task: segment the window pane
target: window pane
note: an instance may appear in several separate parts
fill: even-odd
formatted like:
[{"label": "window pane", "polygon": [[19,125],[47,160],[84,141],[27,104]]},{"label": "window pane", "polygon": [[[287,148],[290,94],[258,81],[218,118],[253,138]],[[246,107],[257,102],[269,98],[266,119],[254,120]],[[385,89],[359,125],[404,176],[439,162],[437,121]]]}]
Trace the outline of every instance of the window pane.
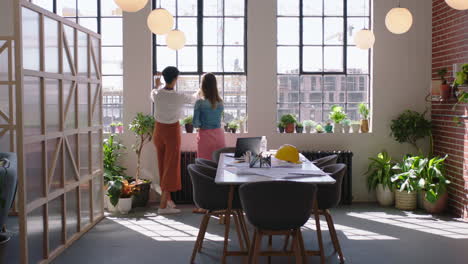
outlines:
[{"label": "window pane", "polygon": [[203,3],[204,12],[203,13],[204,16],[222,16],[223,12],[223,0],[204,0]]},{"label": "window pane", "polygon": [[364,28],[369,28],[369,18],[365,17],[361,17],[363,18],[348,18],[348,26],[347,24],[348,30],[348,45],[353,45],[355,44],[354,41],[355,34],[359,31]]},{"label": "window pane", "polygon": [[76,0],[60,0],[62,1],[57,1],[57,14],[64,17],[75,17],[76,15]]},{"label": "window pane", "polygon": [[193,72],[197,71],[197,54],[196,47],[184,47],[184,48],[178,51],[178,64],[177,66],[181,72]]},{"label": "window pane", "polygon": [[278,73],[298,73],[299,71],[299,47],[278,47],[277,62],[277,67]]},{"label": "window pane", "polygon": [[331,91],[345,91],[346,88],[345,77],[344,75],[326,75],[328,76],[324,76],[324,92]]},{"label": "window pane", "polygon": [[[224,76],[224,91],[223,95],[225,103],[239,103],[246,104],[246,77],[241,75],[233,75],[231,76]],[[218,79],[218,84],[221,78],[219,76]],[[218,85],[218,89],[222,88]]]},{"label": "window pane", "polygon": [[347,50],[347,72],[353,74],[364,74],[369,73],[369,50],[363,50],[356,47],[348,47]]},{"label": "window pane", "polygon": [[239,120],[241,118],[246,116],[246,105],[244,104],[230,103],[226,103],[225,101],[224,108],[224,122],[227,123],[235,120]]},{"label": "window pane", "polygon": [[197,0],[182,0],[184,1],[179,0],[177,4],[178,11],[177,15],[180,16],[197,16]]},{"label": "window pane", "polygon": [[278,18],[277,25],[278,26],[277,31],[278,37],[277,35],[279,45],[298,45],[299,43],[299,18]]},{"label": "window pane", "polygon": [[122,74],[123,72],[122,57],[122,48],[120,47],[103,47],[102,50],[102,64],[103,74]]},{"label": "window pane", "polygon": [[327,72],[339,72],[343,71],[343,48],[341,47],[325,47],[324,50],[324,71]]},{"label": "window pane", "polygon": [[244,6],[245,0],[225,0],[225,16],[244,16],[244,11],[245,7]]},{"label": "window pane", "polygon": [[278,104],[277,120],[281,120],[281,116],[288,114],[292,114],[296,116],[297,117],[299,117],[299,104],[293,104],[282,103]]},{"label": "window pane", "polygon": [[156,50],[156,70],[158,71],[162,71],[165,67],[170,66],[176,66],[176,51],[170,49],[164,46],[162,47],[157,47]]},{"label": "window pane", "polygon": [[303,1],[303,15],[306,16],[322,16],[323,12],[322,1],[324,0],[306,0],[308,1]]},{"label": "window pane", "polygon": [[324,7],[324,14],[330,16],[342,16],[343,14],[343,4],[344,0],[328,0],[324,1],[325,6]]},{"label": "window pane", "polygon": [[323,31],[322,22],[322,18],[304,18],[303,21],[303,44],[306,45],[322,45],[323,42],[322,37],[322,29]]},{"label": "window pane", "polygon": [[179,18],[178,21],[178,28],[184,32],[186,37],[186,45],[196,45],[198,37],[197,36],[197,19],[195,18]]},{"label": "window pane", "polygon": [[279,75],[277,80],[278,90],[278,102],[283,103],[299,103],[299,76],[297,75]]},{"label": "window pane", "polygon": [[31,70],[40,70],[40,54],[39,31],[39,15],[38,13],[26,8],[22,8],[22,16],[23,26],[22,35],[24,43],[23,44],[23,68]]},{"label": "window pane", "polygon": [[226,18],[225,21],[225,31],[228,34],[224,34],[225,38],[225,45],[243,45],[244,43],[244,19],[242,18]]},{"label": "window pane", "polygon": [[367,102],[368,100],[368,86],[369,82],[368,78],[370,78],[366,75],[348,75],[347,78],[347,101],[350,102],[354,102],[358,103],[363,102]]},{"label": "window pane", "polygon": [[97,19],[95,18],[79,18],[78,21],[79,24],[88,29],[92,31],[97,32]]},{"label": "window pane", "polygon": [[223,41],[223,18],[204,18],[203,31],[203,41],[205,45],[222,45]]},{"label": "window pane", "polygon": [[58,29],[59,29],[57,21],[51,19],[47,17],[44,17],[44,35],[45,33],[44,41],[45,47],[44,51],[45,69],[46,72],[52,72],[57,73],[59,69],[59,52],[58,45],[59,47]]},{"label": "window pane", "polygon": [[103,18],[101,23],[102,44],[103,46],[110,45],[122,45],[122,41],[123,37],[122,32],[122,18]]},{"label": "window pane", "polygon": [[315,75],[304,75],[302,76],[301,77],[301,94],[300,96],[301,102],[321,102],[322,100],[322,76],[318,75],[314,76]]},{"label": "window pane", "polygon": [[320,72],[323,70],[322,63],[322,47],[314,47],[306,46],[304,47],[303,48],[303,71],[308,72]]},{"label": "window pane", "polygon": [[83,16],[90,17],[97,17],[97,1],[93,0],[79,0],[77,1],[78,5],[78,15],[79,17]]},{"label": "window pane", "polygon": [[224,50],[224,71],[227,72],[240,72],[244,71],[244,48],[242,47],[225,47]]},{"label": "window pane", "polygon": [[348,16],[369,16],[370,13],[369,8],[369,0],[353,0],[347,2],[347,12]]},{"label": "window pane", "polygon": [[299,0],[278,0],[277,5],[277,14],[281,16],[299,16]]},{"label": "window pane", "polygon": [[222,47],[217,46],[219,47],[203,47],[203,71],[206,72],[222,72],[223,70],[222,53]]},{"label": "window pane", "polygon": [[324,37],[324,43],[330,45],[343,44],[343,34],[344,20],[341,18],[325,18],[324,23],[325,28]]},{"label": "window pane", "polygon": [[101,16],[123,16],[122,11],[115,3],[115,1],[110,1],[104,0],[106,1],[101,1]]},{"label": "window pane", "polygon": [[177,90],[187,95],[191,95],[199,90],[200,84],[199,76],[193,75],[180,75],[178,79],[177,86]]},{"label": "window pane", "polygon": [[312,120],[318,123],[322,123],[322,104],[301,104],[300,109],[300,120],[301,122],[307,120]]},{"label": "window pane", "polygon": [[51,12],[53,12],[53,0],[32,0],[31,2]]},{"label": "window pane", "polygon": [[170,12],[172,15],[176,16],[176,0],[160,0],[158,3],[158,8],[160,3],[161,7],[162,8],[163,8]]},{"label": "window pane", "polygon": [[[361,119],[361,117],[359,113],[359,103],[351,103],[347,105],[347,107],[346,111],[349,119],[357,121]],[[367,105],[366,103],[367,107],[369,107],[368,103]]]},{"label": "window pane", "polygon": [[121,76],[103,76],[102,81],[103,88],[103,92],[112,91],[119,91],[123,90],[123,77]]}]

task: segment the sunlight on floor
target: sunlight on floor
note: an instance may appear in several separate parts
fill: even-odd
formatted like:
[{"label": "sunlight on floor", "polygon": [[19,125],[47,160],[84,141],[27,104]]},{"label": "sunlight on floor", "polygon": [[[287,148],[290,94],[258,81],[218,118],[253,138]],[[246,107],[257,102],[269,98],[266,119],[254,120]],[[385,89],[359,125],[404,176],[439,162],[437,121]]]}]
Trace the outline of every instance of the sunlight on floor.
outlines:
[{"label": "sunlight on floor", "polygon": [[[196,241],[198,233],[198,227],[194,227],[172,219],[166,218],[166,217],[154,214],[145,214],[144,216],[137,218],[121,218],[108,216],[107,218],[130,229],[140,233],[153,239],[159,241]],[[218,241],[224,241],[224,237],[206,232],[205,236],[205,240]],[[209,223],[215,223],[214,218]]]},{"label": "sunlight on floor", "polygon": [[[398,238],[393,237],[372,232],[364,230],[337,224],[335,222],[335,229],[339,232],[341,231],[348,239],[353,240],[398,240]],[[304,230],[316,230],[315,220],[309,220],[304,226]],[[326,221],[320,221],[320,226],[322,231],[328,231],[328,226]]]},{"label": "sunlight on floor", "polygon": [[406,215],[398,214],[390,214],[382,212],[364,212],[362,213],[348,213],[347,215],[359,218],[392,225],[399,227],[406,228],[423,232],[455,239],[468,239],[468,223],[461,222],[453,220],[444,220],[435,218],[430,215],[421,215],[408,212],[402,212]]}]

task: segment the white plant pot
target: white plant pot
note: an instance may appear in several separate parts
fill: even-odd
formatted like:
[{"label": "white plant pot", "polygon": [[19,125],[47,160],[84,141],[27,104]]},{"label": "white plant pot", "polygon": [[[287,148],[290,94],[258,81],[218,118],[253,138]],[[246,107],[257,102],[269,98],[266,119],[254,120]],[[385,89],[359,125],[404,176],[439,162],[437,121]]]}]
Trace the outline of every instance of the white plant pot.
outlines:
[{"label": "white plant pot", "polygon": [[350,128],[352,128],[348,125],[343,125],[343,129],[344,133],[350,133]]},{"label": "white plant pot", "polygon": [[415,210],[417,207],[417,192],[413,191],[414,192],[409,193],[406,191],[400,192],[398,189],[395,193],[395,197],[396,201],[395,206],[397,209],[404,210]]},{"label": "white plant pot", "polygon": [[351,125],[353,133],[359,133],[360,128],[360,124],[353,124]]},{"label": "white plant pot", "polygon": [[342,124],[335,123],[334,126],[334,133],[343,133],[343,128]]},{"label": "white plant pot", "polygon": [[132,198],[120,198],[118,203],[117,205],[118,209],[121,214],[128,214],[128,213],[132,208]]},{"label": "white plant pot", "polygon": [[305,127],[305,132],[307,133],[311,133],[312,129],[312,127],[306,126]]},{"label": "white plant pot", "polygon": [[381,206],[391,206],[394,204],[395,200],[395,193],[386,187],[384,188],[382,184],[378,184],[376,190],[376,195],[378,202]]},{"label": "white plant pot", "polygon": [[244,122],[240,122],[239,125],[239,130],[241,134],[244,133],[245,133],[245,123]]},{"label": "white plant pot", "polygon": [[111,212],[112,213],[118,212],[118,207],[117,209],[118,204],[118,202],[116,206],[113,206],[111,202],[110,203],[110,199],[109,196],[105,195],[105,203],[107,211]]}]

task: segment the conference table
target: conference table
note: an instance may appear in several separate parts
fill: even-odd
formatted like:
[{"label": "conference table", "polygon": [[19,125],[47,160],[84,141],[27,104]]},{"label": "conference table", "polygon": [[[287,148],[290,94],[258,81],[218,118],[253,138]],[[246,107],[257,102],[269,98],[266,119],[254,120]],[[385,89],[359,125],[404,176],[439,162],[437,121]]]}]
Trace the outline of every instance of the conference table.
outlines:
[{"label": "conference table", "polygon": [[[243,163],[236,160],[232,153],[224,153],[220,155],[215,181],[216,184],[225,185],[229,185],[228,202],[226,213],[225,224],[224,245],[223,252],[222,263],[226,263],[226,256],[248,256],[250,239],[246,227],[244,227],[244,232],[238,233],[239,240],[243,235],[247,245],[246,250],[242,249],[238,251],[228,251],[228,245],[230,226],[230,216],[233,215],[232,204],[234,196],[235,187],[247,183],[266,181],[292,181],[318,185],[327,184],[334,184],[336,181],[330,176],[322,171],[316,166],[301,154],[300,157],[302,164],[298,165],[284,166],[284,164],[275,163],[275,159],[272,157],[272,164],[271,168],[249,168],[248,163]],[[319,221],[319,213],[316,196],[314,197],[313,212],[316,222],[316,230],[319,247],[319,251],[307,250],[307,255],[320,256],[321,263],[325,263],[325,259],[321,231]],[[267,255],[262,253],[259,255]]]}]

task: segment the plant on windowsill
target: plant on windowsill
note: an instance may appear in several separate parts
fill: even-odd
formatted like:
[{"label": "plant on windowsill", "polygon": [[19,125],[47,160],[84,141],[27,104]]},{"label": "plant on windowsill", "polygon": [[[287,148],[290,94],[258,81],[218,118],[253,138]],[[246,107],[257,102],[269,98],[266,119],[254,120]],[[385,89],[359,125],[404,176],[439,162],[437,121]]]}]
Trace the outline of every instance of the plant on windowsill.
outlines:
[{"label": "plant on windowsill", "polygon": [[116,129],[117,125],[116,123],[112,122],[109,127],[110,127],[110,131],[113,135],[114,134],[116,133]]},{"label": "plant on windowsill", "polygon": [[361,133],[368,133],[369,131],[369,109],[366,104],[362,103],[360,103],[358,107],[359,112],[361,116]]},{"label": "plant on windowsill", "polygon": [[324,127],[326,133],[333,133],[333,124],[332,126],[330,122],[327,122],[325,126]]},{"label": "plant on windowsill", "polygon": [[277,125],[278,129],[280,133],[284,133],[285,129],[285,125],[281,122],[280,121]]},{"label": "plant on windowsill", "polygon": [[449,100],[451,96],[451,88],[446,79],[445,78],[445,77],[447,73],[447,68],[441,68],[437,73],[439,76],[441,80],[440,91],[442,100],[445,101]]},{"label": "plant on windowsill", "polygon": [[[468,102],[468,64],[463,64],[462,67],[461,71],[457,72],[456,75],[456,79],[454,83],[454,87],[456,87],[458,91],[457,96],[457,103],[453,106],[453,110],[455,110],[458,104],[467,104]],[[459,125],[463,125],[463,123],[460,116],[455,116],[454,118],[453,116],[453,121],[457,123]]]},{"label": "plant on windowsill", "polygon": [[228,123],[230,124],[228,124],[229,130],[230,132],[235,134],[237,131],[238,128],[239,130],[239,121],[235,120]]},{"label": "plant on windowsill", "polygon": [[147,143],[151,142],[154,129],[155,125],[155,118],[151,115],[145,115],[142,113],[137,113],[136,117],[132,120],[129,126],[130,131],[134,132],[136,139],[136,143],[132,147],[135,152],[137,156],[137,162],[136,173],[135,177],[134,182],[138,187],[139,191],[137,195],[135,195],[133,205],[136,207],[142,207],[146,206],[149,199],[149,194],[151,183],[151,181],[147,180],[140,180],[141,172],[141,156],[143,148]]},{"label": "plant on windowsill", "polygon": [[294,133],[295,123],[296,125],[297,120],[295,116],[291,114],[286,114],[281,117],[280,122],[284,124],[285,128],[285,132],[288,133]]},{"label": "plant on windowsill", "polygon": [[295,127],[296,133],[303,133],[304,127],[304,126],[301,122],[297,122]]},{"label": "plant on windowsill", "polygon": [[416,149],[419,154],[422,154],[422,151],[417,142],[422,139],[429,136],[430,142],[430,149],[429,156],[432,156],[433,150],[431,126],[431,122],[425,118],[425,113],[419,113],[415,111],[410,110],[406,110],[395,119],[391,121],[391,134],[397,142],[402,143],[409,143]]},{"label": "plant on windowsill", "polygon": [[342,121],[343,129],[344,133],[350,133],[351,125],[351,121],[350,119],[346,119]]},{"label": "plant on windowsill", "polygon": [[343,133],[343,130],[342,121],[346,119],[347,118],[347,114],[344,112],[343,107],[337,105],[333,105],[331,108],[331,112],[329,114],[329,119],[333,121],[334,123],[334,133]]},{"label": "plant on windowsill", "polygon": [[312,128],[316,126],[316,122],[315,122],[312,120],[305,120],[304,122],[303,120],[303,125],[305,129],[306,134],[307,133],[311,133],[312,129]]},{"label": "plant on windowsill", "polygon": [[427,161],[424,169],[422,172],[421,178],[419,181],[419,188],[423,190],[423,195],[424,199],[423,204],[426,211],[430,213],[442,213],[447,206],[448,197],[447,186],[450,182],[445,176],[445,168],[444,163],[447,157],[447,155],[444,157],[435,157]]},{"label": "plant on windowsill", "polygon": [[118,133],[120,134],[123,133],[123,124],[122,122],[119,122],[116,124],[117,132]]},{"label": "plant on windowsill", "polygon": [[361,122],[359,121],[352,121],[351,126],[353,133],[359,133],[360,128],[361,126]]},{"label": "plant on windowsill", "polygon": [[395,164],[392,159],[386,151],[383,151],[379,153],[378,152],[377,157],[369,157],[370,162],[367,172],[366,171],[368,191],[375,190],[376,194],[377,200],[381,206],[390,206],[394,204],[395,195],[394,192],[394,187],[391,179],[394,174],[393,168]]},{"label": "plant on windowsill", "polygon": [[180,124],[185,127],[186,134],[187,133],[193,133],[194,128],[193,125],[193,117],[191,114],[180,121]]},{"label": "plant on windowsill", "polygon": [[315,126],[315,131],[318,133],[324,133],[324,129],[322,125],[318,124]]},{"label": "plant on windowsill", "polygon": [[396,209],[407,210],[412,210],[416,209],[417,205],[417,192],[419,189],[419,180],[426,164],[427,160],[419,156],[414,156],[406,155],[401,162],[392,168],[398,173],[392,176],[391,181],[395,184],[396,190],[395,194],[396,204]]}]

